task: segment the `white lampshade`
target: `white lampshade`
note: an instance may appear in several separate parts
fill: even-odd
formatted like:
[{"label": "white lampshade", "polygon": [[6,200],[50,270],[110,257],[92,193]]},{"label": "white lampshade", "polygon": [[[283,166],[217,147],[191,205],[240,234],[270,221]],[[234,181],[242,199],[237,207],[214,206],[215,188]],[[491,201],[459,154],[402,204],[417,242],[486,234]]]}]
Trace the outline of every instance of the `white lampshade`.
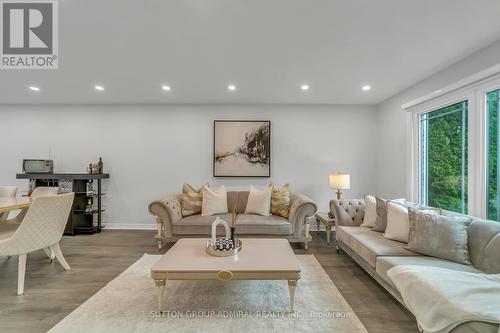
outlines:
[{"label": "white lampshade", "polygon": [[350,189],[350,175],[348,174],[343,174],[337,173],[339,174],[331,174],[329,177],[329,183],[331,188],[336,189]]}]

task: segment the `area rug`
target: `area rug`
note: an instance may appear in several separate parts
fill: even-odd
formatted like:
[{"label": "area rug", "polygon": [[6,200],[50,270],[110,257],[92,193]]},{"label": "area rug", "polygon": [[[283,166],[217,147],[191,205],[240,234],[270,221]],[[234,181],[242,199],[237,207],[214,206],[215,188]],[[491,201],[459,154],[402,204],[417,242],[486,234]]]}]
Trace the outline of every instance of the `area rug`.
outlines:
[{"label": "area rug", "polygon": [[290,302],[287,281],[168,281],[163,314],[156,311],[157,301],[156,289],[150,275],[150,268],[160,257],[160,255],[145,255],[57,324],[48,332],[55,333],[85,332],[106,333],[145,332],[149,333],[172,332],[346,332],[367,332],[362,324],[313,255],[297,255],[303,273],[296,291],[295,311],[290,313]]}]

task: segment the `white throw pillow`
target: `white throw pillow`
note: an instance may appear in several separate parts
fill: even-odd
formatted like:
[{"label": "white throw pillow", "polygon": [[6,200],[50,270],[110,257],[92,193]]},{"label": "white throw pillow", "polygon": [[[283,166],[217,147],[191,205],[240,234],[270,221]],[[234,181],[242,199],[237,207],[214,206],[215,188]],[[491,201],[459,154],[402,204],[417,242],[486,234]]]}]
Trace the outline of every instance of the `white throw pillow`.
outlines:
[{"label": "white throw pillow", "polygon": [[374,227],[377,216],[376,207],[376,201],[375,197],[370,195],[366,195],[364,198],[365,204],[366,205],[365,209],[365,213],[363,221],[363,223],[359,226],[364,227]]},{"label": "white throw pillow", "polygon": [[204,186],[202,193],[203,193],[202,203],[202,207],[201,216],[208,216],[216,214],[221,214],[228,213],[227,196],[226,190],[223,184],[220,188],[215,191],[211,190],[208,186]]},{"label": "white throw pillow", "polygon": [[270,211],[271,201],[271,194],[272,188],[268,187],[262,190],[259,189],[253,186],[250,186],[250,191],[245,211],[245,214],[257,214],[265,216],[271,215]]},{"label": "white throw pillow", "polygon": [[408,212],[407,208],[401,205],[388,201],[387,204],[387,226],[384,234],[382,235],[386,238],[398,241],[407,243],[409,235],[409,219]]},{"label": "white throw pillow", "polygon": [[[387,226],[384,234],[382,235],[386,238],[406,243],[408,243],[409,238],[409,216],[407,207],[401,205],[392,201],[387,201]],[[427,209],[419,211],[432,214],[440,214],[440,209]]]}]

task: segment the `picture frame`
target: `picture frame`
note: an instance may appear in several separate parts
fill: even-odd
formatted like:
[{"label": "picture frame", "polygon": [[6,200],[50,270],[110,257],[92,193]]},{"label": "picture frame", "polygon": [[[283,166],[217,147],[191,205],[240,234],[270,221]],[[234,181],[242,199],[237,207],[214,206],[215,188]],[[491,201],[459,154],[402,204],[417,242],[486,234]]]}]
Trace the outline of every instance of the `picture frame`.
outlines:
[{"label": "picture frame", "polygon": [[267,178],[271,176],[271,121],[267,120],[214,120],[213,125],[213,177],[252,177]]}]

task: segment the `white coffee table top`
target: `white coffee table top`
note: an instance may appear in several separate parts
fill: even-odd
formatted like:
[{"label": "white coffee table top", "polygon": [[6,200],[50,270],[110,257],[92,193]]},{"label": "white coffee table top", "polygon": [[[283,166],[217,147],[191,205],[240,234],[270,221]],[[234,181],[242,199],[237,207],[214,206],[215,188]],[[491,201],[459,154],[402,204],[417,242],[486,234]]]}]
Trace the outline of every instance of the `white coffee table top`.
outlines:
[{"label": "white coffee table top", "polygon": [[208,239],[196,238],[186,238],[178,241],[152,268],[152,273],[197,272],[216,272],[220,271],[243,272],[300,272],[300,265],[287,240],[285,239],[259,239],[241,238],[243,244],[241,252],[237,256],[223,257],[215,257],[206,253],[205,249],[205,245]]}]

